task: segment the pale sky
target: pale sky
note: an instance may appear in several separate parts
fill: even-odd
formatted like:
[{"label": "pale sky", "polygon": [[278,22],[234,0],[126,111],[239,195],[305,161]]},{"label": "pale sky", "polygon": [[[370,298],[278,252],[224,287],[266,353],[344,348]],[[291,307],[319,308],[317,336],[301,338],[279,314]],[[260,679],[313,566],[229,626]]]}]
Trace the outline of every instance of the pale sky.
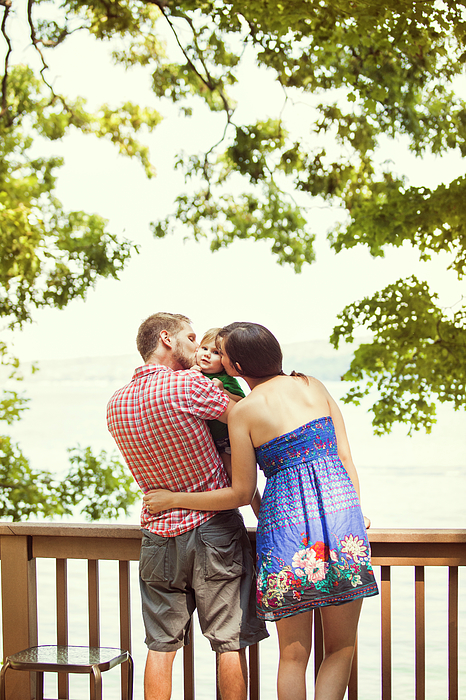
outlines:
[{"label": "pale sky", "polygon": [[[412,273],[430,282],[432,289],[441,292],[441,302],[448,308],[458,303],[465,290],[451,273],[446,273],[447,256],[438,256],[430,263],[418,263],[416,252],[408,249],[389,251],[384,259],[372,259],[366,250],[355,249],[335,255],[326,242],[327,231],[342,215],[342,211],[309,201],[313,214],[313,228],[316,235],[317,262],[296,275],[291,267],[279,266],[270,252],[270,244],[239,241],[217,253],[210,253],[208,242],[182,241],[186,232],[179,231],[164,240],[153,239],[148,223],[171,212],[176,195],[185,190],[181,174],[173,169],[174,155],[181,150],[195,153],[216,143],[223,130],[223,117],[212,117],[199,101],[193,119],[179,118],[173,106],[161,106],[148,89],[149,74],[141,70],[129,72],[111,67],[103,47],[94,47],[85,36],[75,36],[48,58],[58,91],[87,96],[91,104],[107,101],[113,104],[129,100],[158,107],[167,118],[151,135],[140,137],[150,145],[152,162],[156,165],[158,176],[148,181],[140,165],[119,155],[110,144],[76,134],[52,145],[53,152],[64,155],[66,164],[58,173],[57,195],[66,208],[98,213],[109,220],[109,230],[140,245],[140,254],[132,257],[119,281],[101,279],[85,300],[75,300],[64,310],[49,309],[34,312],[34,322],[14,335],[14,351],[21,360],[72,358],[134,353],[135,334],[141,321],[155,311],[169,311],[189,315],[199,336],[208,328],[240,320],[256,321],[270,328],[284,344],[328,337],[343,306]],[[443,159],[414,159],[401,144],[389,147],[384,157],[394,159],[397,170],[409,175],[410,185],[434,185],[464,174],[464,166],[459,155]],[[238,92],[237,122],[277,116],[284,101],[281,91],[265,73],[247,77]],[[309,104],[287,105],[285,115],[297,133],[309,133]],[[32,50],[27,49],[15,59],[24,60]]]}]

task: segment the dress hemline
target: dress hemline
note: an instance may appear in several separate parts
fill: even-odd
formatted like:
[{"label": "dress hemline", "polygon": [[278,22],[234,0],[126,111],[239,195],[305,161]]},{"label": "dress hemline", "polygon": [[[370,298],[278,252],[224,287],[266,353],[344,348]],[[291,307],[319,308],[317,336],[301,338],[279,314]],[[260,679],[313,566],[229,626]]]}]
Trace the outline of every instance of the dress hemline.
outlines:
[{"label": "dress hemline", "polygon": [[360,598],[378,595],[378,591],[377,582],[368,585],[350,592],[309,601],[298,602],[294,605],[279,608],[272,610],[265,611],[261,608],[257,607],[256,612],[258,618],[267,621],[275,621],[282,618],[292,616],[317,608],[342,605]]}]

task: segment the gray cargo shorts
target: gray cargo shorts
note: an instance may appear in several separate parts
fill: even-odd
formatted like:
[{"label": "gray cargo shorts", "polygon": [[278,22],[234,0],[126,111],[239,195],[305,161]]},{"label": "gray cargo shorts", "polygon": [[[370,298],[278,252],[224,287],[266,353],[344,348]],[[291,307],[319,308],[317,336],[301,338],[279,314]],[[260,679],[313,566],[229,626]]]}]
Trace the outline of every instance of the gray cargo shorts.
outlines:
[{"label": "gray cargo shorts", "polygon": [[238,511],[226,511],[216,515],[195,529],[174,537],[162,537],[145,530],[141,547],[139,571],[143,618],[146,632],[145,642],[149,649],[164,652],[176,650],[189,642],[189,631],[193,612],[197,608],[201,630],[215,652],[233,651],[256,643],[269,636],[263,621],[256,617],[256,588],[255,569],[249,540],[242,517]]}]

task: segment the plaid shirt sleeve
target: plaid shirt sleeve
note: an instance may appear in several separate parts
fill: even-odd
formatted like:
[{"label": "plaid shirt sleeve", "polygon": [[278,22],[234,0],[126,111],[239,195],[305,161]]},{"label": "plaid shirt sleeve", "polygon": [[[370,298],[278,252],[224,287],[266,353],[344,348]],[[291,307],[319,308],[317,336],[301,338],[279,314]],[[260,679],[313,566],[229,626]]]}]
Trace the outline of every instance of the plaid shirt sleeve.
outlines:
[{"label": "plaid shirt sleeve", "polygon": [[182,411],[202,420],[211,420],[216,419],[223,414],[227,407],[229,402],[229,397],[211,381],[195,370],[180,371],[180,378],[183,388],[177,393],[178,408]]}]

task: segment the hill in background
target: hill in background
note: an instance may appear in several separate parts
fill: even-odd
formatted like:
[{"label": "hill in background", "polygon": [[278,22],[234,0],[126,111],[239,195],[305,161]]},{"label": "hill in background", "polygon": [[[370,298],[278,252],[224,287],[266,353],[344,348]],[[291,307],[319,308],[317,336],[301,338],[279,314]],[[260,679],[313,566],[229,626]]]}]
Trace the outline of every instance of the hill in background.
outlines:
[{"label": "hill in background", "polygon": [[[98,382],[116,384],[120,386],[129,381],[135,368],[142,364],[140,357],[135,353],[130,355],[52,360],[46,360],[36,363],[40,371],[32,375],[28,375],[28,367],[26,363],[21,367],[24,371],[26,383],[49,382]],[[339,381],[341,376],[349,366],[352,355],[352,346],[346,346],[338,350],[334,349],[327,340],[318,340],[282,345],[284,357],[284,372],[289,373],[293,370],[315,376],[324,381]]]}]

